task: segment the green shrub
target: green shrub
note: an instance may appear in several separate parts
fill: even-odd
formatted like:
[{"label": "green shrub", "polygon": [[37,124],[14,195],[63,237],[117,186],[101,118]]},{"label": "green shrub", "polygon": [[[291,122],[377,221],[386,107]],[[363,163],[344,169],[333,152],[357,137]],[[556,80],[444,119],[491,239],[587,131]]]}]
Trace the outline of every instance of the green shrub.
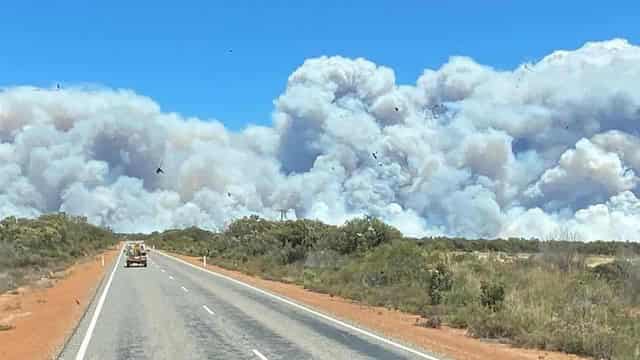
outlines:
[{"label": "green shrub", "polygon": [[402,235],[398,230],[388,225],[377,219],[363,218],[359,219],[354,219],[347,222],[340,228],[334,241],[330,241],[331,248],[343,254],[349,254],[355,252],[365,252],[382,244],[389,243],[395,239],[401,239]]},{"label": "green shrub", "polygon": [[506,340],[509,336],[513,334],[510,324],[506,320],[505,313],[499,311],[495,311],[487,307],[476,304],[471,304],[465,312],[468,317],[468,331],[473,336],[483,338],[492,338]]},{"label": "green shrub", "polygon": [[487,307],[493,311],[498,311],[501,307],[504,300],[505,294],[505,289],[502,283],[482,281],[481,283],[481,287],[480,302],[483,306]]},{"label": "green shrub", "polygon": [[451,290],[452,284],[452,275],[451,271],[447,267],[447,266],[441,263],[438,263],[435,268],[436,269],[431,270],[431,274],[429,290],[429,294],[431,301],[431,305],[437,305],[441,303],[443,295],[447,291]]},{"label": "green shrub", "polygon": [[599,278],[612,282],[622,282],[629,278],[632,264],[628,261],[624,261],[616,260],[616,261],[609,263],[602,264],[598,265],[592,269],[593,273]]}]

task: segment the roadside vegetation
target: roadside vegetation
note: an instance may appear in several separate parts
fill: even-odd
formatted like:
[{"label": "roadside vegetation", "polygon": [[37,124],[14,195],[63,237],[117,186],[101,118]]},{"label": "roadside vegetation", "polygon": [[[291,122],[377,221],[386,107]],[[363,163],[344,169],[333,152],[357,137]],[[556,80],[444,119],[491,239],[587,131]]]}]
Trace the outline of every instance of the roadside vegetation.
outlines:
[{"label": "roadside vegetation", "polygon": [[[213,233],[197,228],[167,231],[146,236],[146,241],[158,248],[193,256],[208,256],[210,263],[271,279],[299,284],[314,291],[333,294],[369,304],[402,310],[424,316],[421,326],[438,327],[442,324],[467,330],[471,336],[496,339],[520,346],[562,351],[604,359],[638,359],[640,355],[640,263],[636,260],[640,254],[640,244],[624,242],[580,242],[567,232],[558,232],[561,241],[512,239],[502,240],[472,240],[441,238],[404,239],[400,232],[376,219],[355,219],[339,227],[308,220],[277,222],[265,220],[254,216],[234,221],[223,233]],[[587,264],[589,256],[607,256],[609,260],[595,266]]]},{"label": "roadside vegetation", "polygon": [[42,216],[36,219],[18,219],[14,217],[8,217],[0,221],[0,294],[4,292],[53,274],[66,268],[81,257],[93,255],[117,243],[117,239],[111,231],[87,223],[86,218],[69,216],[62,213]]}]

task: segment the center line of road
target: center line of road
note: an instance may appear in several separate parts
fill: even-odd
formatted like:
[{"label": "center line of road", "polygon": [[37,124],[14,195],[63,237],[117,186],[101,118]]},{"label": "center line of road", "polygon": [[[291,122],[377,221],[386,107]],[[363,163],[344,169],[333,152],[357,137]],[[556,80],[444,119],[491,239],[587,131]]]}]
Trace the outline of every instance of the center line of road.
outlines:
[{"label": "center line of road", "polygon": [[169,276],[169,279],[173,280],[174,279],[173,276]]},{"label": "center line of road", "polygon": [[253,353],[259,358],[262,360],[269,360],[266,357],[257,350],[255,349],[253,349]]},{"label": "center line of road", "polygon": [[211,310],[205,305],[203,305],[203,307],[209,314],[214,315],[214,312]]},{"label": "center line of road", "polygon": [[185,287],[181,286],[181,288],[184,292],[188,292],[188,291]]},{"label": "center line of road", "polygon": [[230,277],[192,264],[184,260],[167,254],[161,251],[156,250],[156,253],[197,270],[205,272],[216,277],[221,278],[247,288],[251,289],[256,292],[291,306],[348,329],[377,340],[384,343],[411,353],[425,359],[432,360],[442,360],[438,358],[424,353],[384,337],[337,319],[306,306],[302,305],[278,295],[248,284]]}]

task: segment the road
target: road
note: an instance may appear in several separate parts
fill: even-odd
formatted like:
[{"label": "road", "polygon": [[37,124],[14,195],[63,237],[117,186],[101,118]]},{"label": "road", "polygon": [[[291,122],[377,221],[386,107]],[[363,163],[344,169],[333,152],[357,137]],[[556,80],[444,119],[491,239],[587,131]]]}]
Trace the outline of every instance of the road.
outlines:
[{"label": "road", "polygon": [[77,359],[241,359],[268,360],[283,359],[437,359],[433,355],[414,350],[361,329],[334,319],[287,300],[204,270],[158,252],[152,252],[149,256],[148,268],[124,268],[122,255],[115,263],[103,282],[94,301],[60,356],[64,360]]}]

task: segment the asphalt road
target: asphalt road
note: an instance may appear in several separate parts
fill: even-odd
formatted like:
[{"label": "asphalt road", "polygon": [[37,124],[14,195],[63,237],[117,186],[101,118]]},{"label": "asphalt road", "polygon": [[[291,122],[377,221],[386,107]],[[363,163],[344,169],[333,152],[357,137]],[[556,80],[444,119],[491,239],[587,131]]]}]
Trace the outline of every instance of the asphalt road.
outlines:
[{"label": "asphalt road", "polygon": [[156,252],[149,254],[150,263],[147,268],[124,268],[124,258],[120,257],[103,282],[85,317],[61,354],[60,359],[255,359],[386,359],[436,359],[433,355],[411,349],[361,329],[307,309],[283,299],[202,270]]}]

